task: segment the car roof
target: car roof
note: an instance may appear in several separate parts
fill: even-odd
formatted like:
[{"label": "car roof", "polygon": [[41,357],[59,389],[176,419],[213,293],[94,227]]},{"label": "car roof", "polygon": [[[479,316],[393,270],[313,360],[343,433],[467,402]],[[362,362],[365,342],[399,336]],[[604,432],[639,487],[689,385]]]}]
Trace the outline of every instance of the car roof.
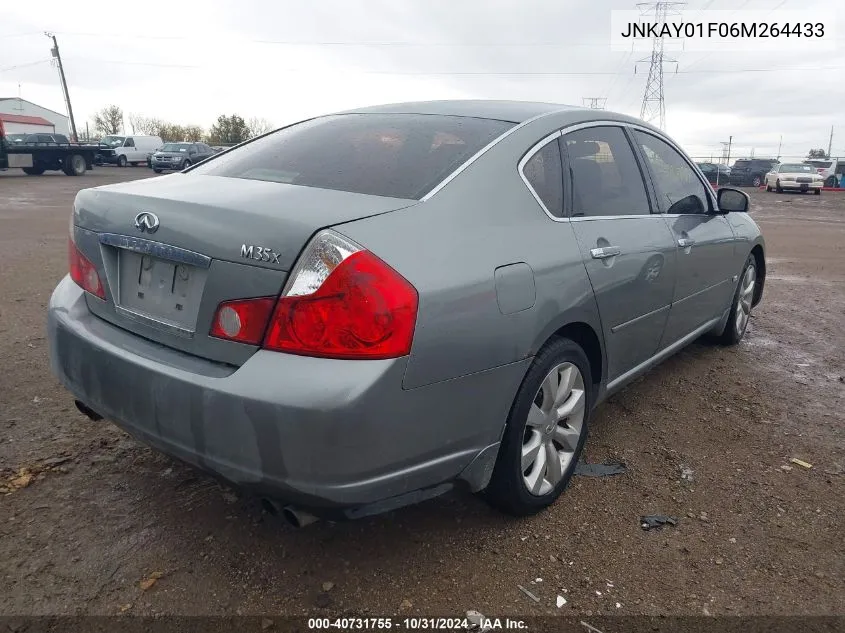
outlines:
[{"label": "car roof", "polygon": [[521,123],[540,115],[571,110],[580,110],[585,108],[568,105],[539,102],[496,100],[441,100],[437,101],[421,101],[371,106],[344,111],[338,114],[367,113],[391,113],[458,116],[493,119],[517,123]]}]

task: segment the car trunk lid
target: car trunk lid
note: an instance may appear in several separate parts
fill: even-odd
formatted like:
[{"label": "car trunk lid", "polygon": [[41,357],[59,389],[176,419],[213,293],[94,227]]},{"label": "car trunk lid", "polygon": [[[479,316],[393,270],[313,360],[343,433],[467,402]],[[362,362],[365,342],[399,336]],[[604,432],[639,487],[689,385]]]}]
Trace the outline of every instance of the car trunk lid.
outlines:
[{"label": "car trunk lid", "polygon": [[208,336],[216,309],[223,300],[278,295],[293,264],[310,237],[319,229],[348,221],[407,207],[417,201],[267,182],[186,173],[81,191],[75,202],[76,246],[97,268],[106,291],[106,301],[88,297],[89,308],[100,317],[144,337],[198,356],[233,364],[243,363],[257,348]]}]

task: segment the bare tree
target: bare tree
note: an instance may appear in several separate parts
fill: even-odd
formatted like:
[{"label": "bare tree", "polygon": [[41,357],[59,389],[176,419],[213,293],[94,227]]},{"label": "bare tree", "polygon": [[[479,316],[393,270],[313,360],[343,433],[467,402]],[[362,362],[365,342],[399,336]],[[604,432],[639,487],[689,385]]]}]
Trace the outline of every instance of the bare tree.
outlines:
[{"label": "bare tree", "polygon": [[247,124],[249,139],[266,133],[274,129],[274,125],[265,119],[258,117],[252,117],[248,120]]},{"label": "bare tree", "polygon": [[104,135],[113,135],[119,133],[123,125],[123,111],[119,106],[111,105],[104,108],[94,116],[94,126],[97,131]]},{"label": "bare tree", "polygon": [[129,120],[134,133],[149,135],[158,135],[158,132],[164,124],[162,121],[153,117],[147,117],[137,114],[129,114]]}]

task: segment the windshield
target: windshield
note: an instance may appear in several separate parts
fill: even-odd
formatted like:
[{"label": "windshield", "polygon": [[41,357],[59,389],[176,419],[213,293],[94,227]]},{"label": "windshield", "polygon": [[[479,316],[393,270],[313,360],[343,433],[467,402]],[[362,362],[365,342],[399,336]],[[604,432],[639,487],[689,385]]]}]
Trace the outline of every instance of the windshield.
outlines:
[{"label": "windshield", "polygon": [[166,143],[160,151],[167,152],[186,152],[190,150],[191,145],[182,143]]},{"label": "windshield", "polygon": [[778,171],[781,173],[812,173],[815,171],[811,165],[803,164],[784,164],[780,166]]},{"label": "windshield", "polygon": [[371,113],[326,116],[296,124],[246,144],[194,169],[190,173],[269,181],[397,198],[418,199],[432,189],[471,156],[515,124],[505,121],[457,116]]},{"label": "windshield", "polygon": [[832,164],[832,161],[821,161],[815,160],[806,162],[816,168],[824,168],[822,169],[830,168]]},{"label": "windshield", "polygon": [[125,137],[119,136],[113,136],[109,135],[111,136],[106,136],[101,139],[100,143],[107,146],[111,147],[115,147],[122,146],[125,141]]},{"label": "windshield", "polygon": [[6,136],[6,140],[11,143],[21,143],[25,141],[27,134],[10,134]]}]

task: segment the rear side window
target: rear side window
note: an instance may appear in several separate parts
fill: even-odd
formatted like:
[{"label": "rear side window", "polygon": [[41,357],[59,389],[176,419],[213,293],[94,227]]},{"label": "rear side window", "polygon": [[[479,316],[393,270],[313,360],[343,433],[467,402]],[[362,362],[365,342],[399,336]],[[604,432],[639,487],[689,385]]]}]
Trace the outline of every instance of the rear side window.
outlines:
[{"label": "rear side window", "polygon": [[541,201],[549,213],[556,217],[561,217],[563,213],[563,200],[562,171],[560,150],[557,138],[546,144],[529,159],[522,168],[522,172],[534,193]]},{"label": "rear side window", "polygon": [[194,169],[191,173],[278,182],[397,198],[420,199],[475,153],[515,124],[504,121],[454,116],[371,113],[327,116],[300,123],[255,140]]},{"label": "rear side window", "polygon": [[599,126],[568,133],[563,138],[568,159],[573,189],[573,217],[592,216],[646,215],[651,212],[642,176],[630,145],[621,127]]},{"label": "rear side window", "polygon": [[667,143],[651,134],[635,131],[635,136],[642,149],[654,178],[659,197],[667,214],[697,214],[707,212],[710,208],[710,202],[702,182],[680,153]]}]

